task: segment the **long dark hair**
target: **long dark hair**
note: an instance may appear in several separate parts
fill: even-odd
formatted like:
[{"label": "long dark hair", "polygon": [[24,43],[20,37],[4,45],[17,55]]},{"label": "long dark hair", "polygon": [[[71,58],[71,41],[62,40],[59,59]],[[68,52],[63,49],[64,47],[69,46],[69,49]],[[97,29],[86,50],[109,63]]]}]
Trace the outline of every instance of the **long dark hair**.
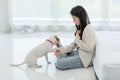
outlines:
[{"label": "long dark hair", "polygon": [[[70,12],[71,15],[74,16],[78,17],[80,21],[80,25],[75,25],[76,27],[76,31],[79,30],[81,29],[81,35],[80,33],[79,37],[80,35],[82,40],[83,29],[84,30],[87,24],[90,24],[89,18],[87,13],[85,9],[81,6],[76,6],[72,8]],[[76,33],[75,31],[75,36],[76,34]]]}]

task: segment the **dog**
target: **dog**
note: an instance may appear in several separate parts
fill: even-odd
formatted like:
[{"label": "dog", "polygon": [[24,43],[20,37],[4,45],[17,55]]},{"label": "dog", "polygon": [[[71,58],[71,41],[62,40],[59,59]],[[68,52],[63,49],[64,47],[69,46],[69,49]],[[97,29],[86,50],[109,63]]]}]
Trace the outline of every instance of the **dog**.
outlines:
[{"label": "dog", "polygon": [[26,57],[23,63],[14,65],[15,64],[11,64],[9,65],[17,67],[24,64],[27,64],[28,67],[42,67],[42,66],[37,64],[37,59],[41,57],[45,56],[47,62],[48,64],[52,63],[48,61],[48,56],[46,55],[50,52],[52,52],[54,44],[55,45],[57,46],[55,47],[60,47],[61,43],[60,44],[60,39],[55,35],[53,36],[51,36],[45,41],[36,47],[31,50]]}]

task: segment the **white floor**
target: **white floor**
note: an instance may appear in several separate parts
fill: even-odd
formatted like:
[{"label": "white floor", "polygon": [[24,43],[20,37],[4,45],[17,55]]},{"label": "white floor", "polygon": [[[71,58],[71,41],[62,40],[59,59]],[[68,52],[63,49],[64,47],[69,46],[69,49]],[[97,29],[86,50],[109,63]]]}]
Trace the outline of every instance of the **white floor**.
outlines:
[{"label": "white floor", "polygon": [[75,69],[71,70],[61,71],[55,68],[56,57],[53,52],[49,54],[49,60],[53,63],[49,65],[47,65],[44,57],[43,57],[38,60],[38,64],[40,64],[44,67],[40,68],[36,68],[38,69],[33,68],[29,68],[25,65],[23,65],[19,67],[18,68],[9,66],[9,64],[13,63],[15,64],[23,62],[27,54],[32,48],[41,43],[45,40],[51,35],[55,34],[59,36],[63,45],[66,45],[73,41],[74,37],[73,32],[38,32],[40,33],[26,34],[13,33],[11,34],[0,34],[0,80],[95,80],[95,76],[94,71],[92,67],[87,69]]}]

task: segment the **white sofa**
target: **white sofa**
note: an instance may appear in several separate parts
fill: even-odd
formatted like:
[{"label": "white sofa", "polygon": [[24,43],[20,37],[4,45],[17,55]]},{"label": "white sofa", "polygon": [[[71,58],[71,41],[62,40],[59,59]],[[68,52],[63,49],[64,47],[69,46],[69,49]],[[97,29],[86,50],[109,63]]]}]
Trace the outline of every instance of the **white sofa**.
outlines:
[{"label": "white sofa", "polygon": [[96,55],[94,59],[93,64],[95,71],[96,74],[99,79],[100,80],[120,80],[120,74],[119,76],[120,72],[120,32],[118,31],[98,31],[97,33],[98,43],[97,41],[96,51]]}]

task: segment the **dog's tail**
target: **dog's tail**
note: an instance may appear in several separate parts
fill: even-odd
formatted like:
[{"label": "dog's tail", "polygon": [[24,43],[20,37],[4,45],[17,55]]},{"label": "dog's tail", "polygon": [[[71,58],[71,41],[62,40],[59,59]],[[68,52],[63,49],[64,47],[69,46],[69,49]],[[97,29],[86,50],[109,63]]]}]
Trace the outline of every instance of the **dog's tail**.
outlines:
[{"label": "dog's tail", "polygon": [[21,65],[25,64],[25,62],[23,62],[19,64],[10,64],[10,66],[17,67]]}]

